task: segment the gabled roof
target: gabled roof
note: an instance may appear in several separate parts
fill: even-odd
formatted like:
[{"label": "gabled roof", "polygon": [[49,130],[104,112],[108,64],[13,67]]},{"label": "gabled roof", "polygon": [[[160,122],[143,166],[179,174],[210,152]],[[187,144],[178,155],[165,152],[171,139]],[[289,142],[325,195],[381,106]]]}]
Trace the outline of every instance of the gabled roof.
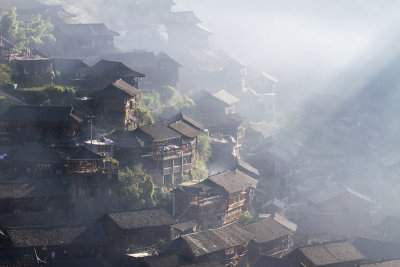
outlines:
[{"label": "gabled roof", "polygon": [[233,171],[235,172],[230,171],[226,171],[226,172],[211,176],[206,180],[208,180],[221,187],[228,193],[234,193],[239,192],[247,188],[256,188],[257,184],[257,180],[243,173],[238,170]]},{"label": "gabled roof", "polygon": [[143,132],[149,136],[154,140],[152,141],[164,141],[169,140],[176,139],[181,137],[181,134],[169,128],[162,123],[155,123],[153,124],[146,125],[138,127],[140,128],[138,129]]},{"label": "gabled roof", "polygon": [[34,180],[30,181],[14,182],[0,183],[0,199],[13,199],[34,198],[56,196],[62,196],[67,194],[66,187],[57,181],[48,179],[50,180]]},{"label": "gabled roof", "polygon": [[14,247],[31,247],[54,246],[64,246],[76,244],[82,244],[102,242],[106,241],[106,237],[101,224],[93,224],[95,225],[81,226],[57,227],[40,227],[18,228],[10,228],[5,231],[10,240]]},{"label": "gabled roof", "polygon": [[0,48],[5,48],[10,49],[14,47],[14,45],[3,37],[4,36],[0,36]]},{"label": "gabled roof", "polygon": [[192,11],[181,11],[179,12],[174,12],[166,13],[162,15],[163,18],[167,24],[181,24],[185,26],[190,24],[195,25],[202,22],[200,20]]},{"label": "gabled roof", "polygon": [[240,169],[244,169],[240,171],[247,172],[248,172],[252,174],[253,175],[258,177],[260,175],[259,170],[252,166],[248,163],[240,159],[237,159],[237,167]]},{"label": "gabled roof", "polygon": [[297,225],[291,222],[279,214],[275,214],[274,216],[248,225],[244,226],[244,229],[250,233],[255,236],[254,241],[258,243],[264,243],[272,241],[282,237],[290,235],[294,233],[297,229]]},{"label": "gabled roof", "polygon": [[54,212],[50,213],[46,212],[36,212],[32,213],[12,214],[2,214],[0,217],[0,226],[2,230],[9,228],[31,227],[48,226],[63,226],[74,223],[71,219],[61,212]]},{"label": "gabled roof", "polygon": [[221,127],[239,127],[242,123],[242,119],[239,114],[235,113],[235,114],[207,113],[195,113],[190,115],[192,116],[192,117],[203,124],[204,128]]},{"label": "gabled roof", "polygon": [[199,130],[193,127],[189,124],[185,122],[181,121],[177,121],[169,125],[169,127],[177,132],[182,135],[190,138],[194,138],[202,134],[202,131]]},{"label": "gabled roof", "polygon": [[52,122],[61,122],[68,123],[81,122],[82,120],[78,117],[72,113],[73,109],[71,106],[44,106],[22,105],[12,105],[9,109],[7,113],[0,115],[0,121],[29,121]]},{"label": "gabled roof", "polygon": [[94,65],[85,73],[90,76],[104,76],[120,78],[127,77],[145,77],[145,75],[141,73],[135,71],[129,68],[125,65],[123,63],[114,61],[110,61],[102,59]]},{"label": "gabled roof", "polygon": [[174,65],[178,67],[182,67],[182,65],[174,59],[172,58],[167,54],[163,52],[159,52],[156,56],[157,59],[159,63],[163,66],[165,66]]},{"label": "gabled roof", "polygon": [[62,74],[70,74],[82,72],[86,72],[89,68],[90,67],[86,64],[80,59],[59,58],[51,58],[54,62],[55,70],[61,73]]},{"label": "gabled roof", "polygon": [[200,123],[193,119],[187,115],[181,112],[175,116],[169,119],[169,123],[177,122],[178,121],[182,121],[201,131],[205,130],[204,129],[204,126]]},{"label": "gabled roof", "polygon": [[110,30],[105,26],[106,25],[102,23],[100,24],[62,24],[58,26],[59,31],[64,35],[68,37],[88,37],[109,36],[117,36],[120,34],[118,33]]},{"label": "gabled roof", "polygon": [[145,209],[143,210],[139,210],[122,212],[118,212],[108,213],[107,216],[118,225],[121,229],[126,230],[138,229],[142,228],[163,226],[172,225],[174,222],[170,215],[163,209]]},{"label": "gabled roof", "polygon": [[268,206],[272,205],[280,209],[284,209],[286,205],[285,203],[276,198],[274,198],[267,202],[268,203],[263,204],[262,208],[264,208]]},{"label": "gabled roof", "polygon": [[33,162],[56,163],[64,163],[64,159],[60,155],[60,151],[56,148],[51,147],[47,145],[39,144],[24,144],[26,145],[12,146],[10,149],[9,153],[7,157],[8,160],[17,161]]},{"label": "gabled roof", "polygon": [[213,94],[214,97],[229,106],[234,104],[240,101],[240,99],[230,94],[224,90],[222,90],[218,92]]},{"label": "gabled roof", "polygon": [[133,51],[121,53],[110,53],[102,55],[103,59],[115,61],[122,62],[131,68],[144,67],[157,67],[158,65],[157,59],[153,52],[151,52],[143,50],[133,50]]},{"label": "gabled roof", "polygon": [[245,245],[253,238],[253,236],[236,223],[232,223],[219,228],[206,230],[182,236],[174,240],[170,245],[166,252],[169,253],[175,253],[184,256],[193,256],[197,257],[219,251],[236,246]]},{"label": "gabled roof", "polygon": [[134,87],[127,83],[121,79],[120,79],[100,90],[96,91],[91,94],[91,96],[98,97],[103,97],[108,98],[106,97],[115,98],[128,98],[133,97],[140,94],[140,91]]},{"label": "gabled roof", "polygon": [[300,247],[295,250],[287,255],[288,258],[293,258],[290,256],[299,251],[304,257],[306,259],[316,266],[321,266],[331,264],[350,262],[357,261],[366,260],[365,256],[359,251],[350,243],[346,241],[342,241],[338,242],[334,242],[317,245],[310,246]]},{"label": "gabled roof", "polygon": [[351,189],[350,188],[338,185],[332,185],[316,192],[307,197],[314,204],[320,204],[345,194],[350,194],[371,204],[375,204],[374,203],[371,199],[366,196]]},{"label": "gabled roof", "polygon": [[65,157],[66,160],[74,161],[75,160],[79,161],[80,160],[102,160],[104,157],[94,152],[83,146],[79,146],[71,153],[66,154]]},{"label": "gabled roof", "polygon": [[273,145],[267,149],[267,152],[279,159],[286,162],[290,162],[294,159],[294,155],[291,153],[283,149],[276,145]]},{"label": "gabled roof", "polygon": [[183,222],[177,223],[172,226],[173,228],[178,230],[182,232],[184,232],[188,230],[192,229],[197,226],[198,226],[198,223],[193,221],[186,221],[188,222]]}]

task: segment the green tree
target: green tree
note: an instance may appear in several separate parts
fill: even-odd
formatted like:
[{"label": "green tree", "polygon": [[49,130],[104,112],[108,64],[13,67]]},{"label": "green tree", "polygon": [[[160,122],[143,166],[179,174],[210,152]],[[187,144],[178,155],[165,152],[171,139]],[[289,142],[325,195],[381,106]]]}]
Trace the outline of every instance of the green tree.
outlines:
[{"label": "green tree", "polygon": [[5,64],[0,64],[0,86],[6,86],[10,84],[12,80],[11,79],[11,70],[9,66]]},{"label": "green tree", "polygon": [[141,167],[135,166],[133,170],[128,168],[124,170],[119,172],[120,201],[123,208],[137,208],[152,207],[153,205],[154,183],[153,185],[152,177],[143,171]]},{"label": "green tree", "polygon": [[3,37],[8,40],[14,44],[14,50],[16,50],[16,52],[20,52],[23,46],[24,35],[22,29],[21,22],[17,20],[17,10],[14,6],[12,9],[8,11],[3,13],[2,16],[0,23],[0,33],[1,31]]},{"label": "green tree", "polygon": [[210,158],[212,154],[212,150],[210,144],[210,137],[206,135],[200,135],[198,138],[198,152],[200,160],[204,161],[206,164]]},{"label": "green tree", "polygon": [[43,20],[40,14],[38,14],[33,17],[32,21],[28,22],[25,27],[25,36],[28,41],[28,47],[38,49],[43,46],[50,46],[54,45],[56,40],[52,33],[54,26],[48,21]]},{"label": "green tree", "polygon": [[253,220],[254,219],[252,215],[251,215],[246,211],[247,212],[243,212],[240,217],[239,216],[238,222],[243,225],[247,225],[251,223]]}]

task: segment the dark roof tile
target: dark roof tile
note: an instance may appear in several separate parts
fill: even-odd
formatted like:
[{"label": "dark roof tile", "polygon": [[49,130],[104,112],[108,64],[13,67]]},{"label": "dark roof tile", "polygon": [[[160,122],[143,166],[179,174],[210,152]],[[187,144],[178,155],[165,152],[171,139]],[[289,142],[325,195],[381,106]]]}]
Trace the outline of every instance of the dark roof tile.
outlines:
[{"label": "dark roof tile", "polygon": [[88,37],[109,36],[117,36],[120,34],[118,33],[110,30],[105,26],[106,25],[102,23],[100,24],[62,24],[58,26],[59,31],[64,35],[70,37]]},{"label": "dark roof tile", "polygon": [[169,225],[173,225],[173,220],[169,214],[163,209],[146,209],[144,210],[139,210],[122,212],[118,212],[108,213],[107,216],[112,220],[122,229],[127,230],[143,228],[150,227],[155,227]]},{"label": "dark roof tile", "polygon": [[121,79],[119,79],[106,87],[91,94],[91,96],[98,97],[103,97],[108,98],[106,97],[119,98],[126,98],[133,97],[140,94],[140,91],[134,87],[127,83]]},{"label": "dark roof tile", "polygon": [[156,124],[152,124],[141,126],[140,125],[139,130],[148,135],[155,141],[163,141],[175,139],[182,137],[180,136],[182,135],[164,125],[163,123],[154,123]]},{"label": "dark roof tile", "polygon": [[94,76],[99,77],[104,76],[120,78],[127,77],[145,77],[145,75],[141,73],[135,71],[131,69],[122,63],[120,62],[106,60],[102,59],[94,65],[88,69],[89,70],[85,73],[89,76]]},{"label": "dark roof tile", "polygon": [[230,171],[226,171],[226,172],[211,176],[208,179],[217,185],[225,189],[227,193],[234,193],[239,192],[249,187],[256,188],[257,184],[257,180],[243,173],[238,170],[233,171],[235,172]]}]

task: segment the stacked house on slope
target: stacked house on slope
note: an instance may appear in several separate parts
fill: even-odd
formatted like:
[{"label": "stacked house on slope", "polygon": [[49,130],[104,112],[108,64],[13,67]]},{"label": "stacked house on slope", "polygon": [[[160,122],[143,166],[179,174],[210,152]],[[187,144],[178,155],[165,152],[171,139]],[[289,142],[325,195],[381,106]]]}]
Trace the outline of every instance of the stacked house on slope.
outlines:
[{"label": "stacked house on slope", "polygon": [[132,167],[136,165],[140,165],[152,176],[155,183],[160,184],[174,184],[175,175],[182,175],[183,172],[192,170],[193,166],[193,156],[197,149],[197,138],[203,131],[202,125],[182,113],[172,119],[168,125],[161,123],[139,126],[135,131],[113,131],[108,137],[115,142],[114,157],[120,161],[121,166],[127,166]]},{"label": "stacked house on slope", "polygon": [[214,227],[223,225],[233,221],[237,220],[242,213],[250,208],[252,204],[255,189],[257,184],[256,180],[237,170],[233,172],[229,171],[215,175],[197,184],[186,186],[181,186],[174,190],[173,214],[179,218],[185,218],[196,221],[201,225],[205,227]]}]

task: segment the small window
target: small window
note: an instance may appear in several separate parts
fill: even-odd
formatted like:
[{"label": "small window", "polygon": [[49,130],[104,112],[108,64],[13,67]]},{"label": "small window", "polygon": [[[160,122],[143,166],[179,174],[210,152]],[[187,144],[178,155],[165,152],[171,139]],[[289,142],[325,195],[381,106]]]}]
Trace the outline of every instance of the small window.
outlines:
[{"label": "small window", "polygon": [[50,213],[54,212],[54,207],[48,207],[47,210],[48,213]]},{"label": "small window", "polygon": [[26,170],[27,173],[29,174],[31,171],[32,170],[28,167]]},{"label": "small window", "polygon": [[110,197],[112,194],[112,189],[108,189],[108,190],[107,192]]},{"label": "small window", "polygon": [[59,169],[57,169],[56,172],[57,175],[62,175],[62,171]]},{"label": "small window", "polygon": [[63,251],[64,255],[68,255],[68,251],[66,250]]},{"label": "small window", "polygon": [[92,256],[95,256],[96,252],[96,249],[95,248],[91,248],[90,253]]},{"label": "small window", "polygon": [[83,188],[79,188],[78,191],[79,196],[84,196],[85,194],[85,190]]},{"label": "small window", "polygon": [[22,213],[21,209],[14,209],[14,214],[21,214]]},{"label": "small window", "polygon": [[56,256],[56,254],[53,250],[53,252],[51,252],[51,258],[53,258],[53,260]]},{"label": "small window", "polygon": [[21,133],[22,132],[20,127],[16,127],[18,128],[16,129],[18,133]]}]

